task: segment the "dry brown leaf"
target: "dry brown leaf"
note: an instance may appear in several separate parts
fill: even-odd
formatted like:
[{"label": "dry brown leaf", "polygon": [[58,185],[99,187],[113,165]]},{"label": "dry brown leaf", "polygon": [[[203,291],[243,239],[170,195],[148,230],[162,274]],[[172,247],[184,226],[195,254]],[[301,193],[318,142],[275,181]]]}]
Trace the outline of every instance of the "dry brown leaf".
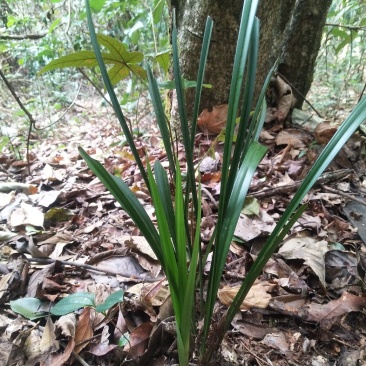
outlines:
[{"label": "dry brown leaf", "polygon": [[50,366],[58,366],[62,365],[66,362],[67,362],[71,355],[75,345],[73,338],[71,338],[70,337],[69,342],[64,352],[65,353],[55,355],[55,356],[51,358],[49,365]]},{"label": "dry brown leaf", "polygon": [[320,323],[320,326],[324,329],[330,329],[333,324],[341,317],[349,312],[360,311],[365,308],[366,304],[366,298],[357,296],[349,293],[345,291],[340,298],[336,300],[333,300],[326,304],[322,304],[312,303],[301,308],[299,310],[298,314],[303,320],[313,322]]},{"label": "dry brown leaf", "polygon": [[56,339],[55,330],[55,326],[52,321],[51,317],[48,317],[43,333],[42,338],[40,342],[40,347],[41,353],[50,352],[54,352],[58,350],[59,348],[59,343]]},{"label": "dry brown leaf", "polygon": [[197,122],[198,125],[203,132],[208,135],[214,135],[218,134],[225,128],[226,124],[228,105],[223,103],[222,105],[218,105],[213,107],[212,111],[205,109],[199,116]]},{"label": "dry brown leaf", "polygon": [[324,240],[320,241],[310,237],[295,237],[286,241],[279,250],[279,253],[286,259],[300,259],[304,260],[305,264],[309,266],[314,272],[318,277],[324,287],[326,287],[325,278],[325,269],[324,256],[328,249],[328,242]]},{"label": "dry brown leaf", "polygon": [[276,116],[278,121],[281,122],[286,118],[291,108],[295,105],[296,101],[293,95],[291,87],[277,74],[274,84],[277,92],[277,111]]},{"label": "dry brown leaf", "polygon": [[124,347],[124,351],[128,352],[134,356],[140,356],[144,353],[148,343],[151,332],[153,328],[153,323],[149,322],[145,322],[140,325],[133,330],[130,334],[129,343]]},{"label": "dry brown leaf", "polygon": [[76,327],[75,336],[75,341],[76,345],[74,351],[74,352],[78,354],[81,350],[87,346],[90,341],[93,334],[92,323],[90,315],[91,315],[91,308],[89,307],[85,307],[81,314],[78,322]]},{"label": "dry brown leaf", "polygon": [[76,317],[74,313],[71,313],[66,315],[62,316],[56,321],[55,326],[60,329],[62,334],[66,337],[72,337],[72,339],[75,335],[76,323]]},{"label": "dry brown leaf", "polygon": [[[265,281],[263,281],[252,286],[245,299],[241,305],[240,308],[241,311],[246,311],[253,307],[258,308],[267,308],[268,305],[272,297],[267,291],[272,291],[276,284],[271,284]],[[240,288],[240,286],[230,287],[231,286],[226,286],[218,291],[218,295],[219,299],[225,306],[229,307]]]},{"label": "dry brown leaf", "polygon": [[315,128],[314,133],[316,140],[320,145],[324,145],[328,143],[329,141],[333,136],[337,130],[337,127],[334,125],[332,125],[328,122],[322,122]]},{"label": "dry brown leaf", "polygon": [[302,137],[298,130],[292,130],[288,129],[280,132],[277,136],[275,142],[276,140],[276,145],[291,145],[295,148],[303,148],[306,146],[305,145],[301,137]]},{"label": "dry brown leaf", "polygon": [[260,343],[264,344],[272,348],[280,351],[281,353],[285,354],[290,351],[289,350],[289,346],[285,336],[282,332],[278,333],[273,333],[267,334],[263,340]]}]

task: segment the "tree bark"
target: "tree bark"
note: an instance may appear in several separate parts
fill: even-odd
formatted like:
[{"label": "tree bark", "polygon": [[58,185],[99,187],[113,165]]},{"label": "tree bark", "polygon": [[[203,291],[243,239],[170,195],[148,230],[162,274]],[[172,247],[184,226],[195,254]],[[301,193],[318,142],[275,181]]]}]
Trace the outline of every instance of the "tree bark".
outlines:
[{"label": "tree bark", "polygon": [[[212,85],[212,89],[204,89],[202,95],[201,104],[203,108],[210,108],[215,105],[226,103],[228,99],[233,63],[241,13],[243,2],[236,0],[203,0],[199,1],[187,0],[173,0],[172,5],[176,10],[177,25],[180,50],[181,68],[184,77],[189,80],[196,80],[205,24],[208,16],[212,18],[214,22],[214,26],[206,70],[205,78],[204,82]],[[186,100],[188,108],[188,113],[192,109],[194,98],[194,89],[188,89],[186,96]]]},{"label": "tree bark", "polygon": [[[296,95],[298,99],[297,106],[301,106],[303,101],[299,94],[306,95],[311,85],[316,58],[320,46],[322,31],[331,0],[318,1],[314,0],[261,0],[259,6],[257,14],[261,23],[260,44],[257,79],[255,95],[258,96],[268,72],[274,63],[276,59],[280,57],[280,66],[279,70],[295,87],[301,93]],[[203,89],[201,101],[201,110],[228,102],[232,68],[243,1],[235,0],[171,0],[171,6],[176,9],[176,13],[182,74],[187,80],[196,80],[204,27],[207,16],[211,16],[214,21],[214,27],[204,82],[212,85],[212,89]],[[194,94],[194,90],[188,90],[186,97],[188,115],[192,110]]]},{"label": "tree bark", "polygon": [[325,0],[321,1],[315,0],[298,0],[294,8],[291,21],[284,39],[282,49],[282,53],[278,70],[292,84],[294,94],[297,99],[295,107],[301,108],[304,102],[304,98],[308,92],[312,83],[316,60],[321,43],[322,33],[325,24],[327,13],[333,0]]}]

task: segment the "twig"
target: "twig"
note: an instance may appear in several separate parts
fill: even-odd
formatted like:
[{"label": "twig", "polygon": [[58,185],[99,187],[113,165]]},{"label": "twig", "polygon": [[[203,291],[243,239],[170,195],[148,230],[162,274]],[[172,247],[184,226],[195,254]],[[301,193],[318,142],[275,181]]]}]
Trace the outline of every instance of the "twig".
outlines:
[{"label": "twig", "polygon": [[300,96],[314,111],[320,118],[324,118],[322,116],[311,103],[311,102],[307,100],[305,96],[291,83],[285,76],[278,72],[277,73],[285,82],[291,86],[291,88],[295,90]]},{"label": "twig", "polygon": [[211,201],[215,206],[216,208],[218,207],[218,203],[214,198],[210,192],[204,187],[201,186],[201,188],[202,192],[206,194]]},{"label": "twig", "polygon": [[248,352],[255,358],[258,363],[262,362],[267,365],[271,366],[268,362],[260,357],[248,348],[244,343],[244,342],[241,341],[241,342],[243,346],[247,351]]},{"label": "twig", "polygon": [[[78,361],[82,366],[91,366],[83,360],[76,352],[72,351],[71,353]],[[61,346],[65,349],[67,348],[67,346],[64,342],[60,342]]]},{"label": "twig", "polygon": [[350,30],[357,30],[355,31],[362,30],[366,30],[366,27],[364,26],[356,26],[344,25],[333,23],[325,23],[325,26],[328,26],[342,28],[346,28]]},{"label": "twig", "polygon": [[0,39],[3,40],[18,40],[31,39],[33,40],[40,39],[46,36],[49,33],[46,33],[42,34],[34,34],[16,35],[0,35]]},{"label": "twig", "polygon": [[31,262],[46,264],[51,264],[57,262],[61,263],[62,265],[66,265],[73,266],[86,269],[93,271],[102,272],[108,275],[116,276],[118,275],[124,277],[129,278],[134,281],[138,280],[145,282],[156,282],[164,278],[161,276],[154,278],[136,274],[132,276],[128,273],[124,272],[117,272],[99,268],[91,265],[74,262],[67,261],[63,260],[56,260],[48,258],[26,258]]},{"label": "twig", "polygon": [[[291,184],[273,188],[268,189],[257,192],[249,193],[248,196],[259,198],[264,198],[273,196],[278,195],[287,194],[296,190],[299,188],[303,181],[298,181]],[[353,173],[353,169],[343,169],[345,170],[340,170],[332,172],[328,172],[321,175],[317,180],[314,185],[315,186],[321,185],[326,183],[344,178],[348,175]]]},{"label": "twig", "polygon": [[3,80],[13,96],[20,107],[24,112],[27,116],[30,121],[30,124],[28,132],[27,141],[27,147],[26,145],[27,154],[26,152],[27,158],[28,174],[31,175],[30,168],[29,151],[30,139],[32,128],[32,126],[35,126],[36,122],[32,115],[31,114],[23,104],[12,86],[3,73],[0,68],[0,76]]},{"label": "twig", "polygon": [[345,192],[339,191],[341,190],[337,190],[325,185],[321,185],[321,187],[325,190],[336,194],[342,196],[366,206],[366,202],[363,200]]},{"label": "twig", "polygon": [[82,84],[81,82],[76,93],[76,95],[71,103],[62,114],[62,115],[55,120],[55,121],[44,127],[40,128],[34,126],[35,130],[40,131],[47,129],[59,122],[69,111],[74,105],[76,102],[79,95]]}]

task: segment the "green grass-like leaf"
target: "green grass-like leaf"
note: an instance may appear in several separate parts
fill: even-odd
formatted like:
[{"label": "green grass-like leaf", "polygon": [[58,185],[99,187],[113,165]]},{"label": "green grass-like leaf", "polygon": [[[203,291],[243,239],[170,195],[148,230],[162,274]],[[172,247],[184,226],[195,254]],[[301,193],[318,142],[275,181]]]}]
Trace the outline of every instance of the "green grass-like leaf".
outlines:
[{"label": "green grass-like leaf", "polygon": [[142,205],[126,184],[118,177],[113,176],[105,170],[105,169],[99,162],[92,158],[81,148],[79,148],[79,152],[90,168],[101,181],[120,204],[123,209],[127,212],[145,237],[164,269],[164,259],[161,248],[159,234],[158,234],[154,225]]}]

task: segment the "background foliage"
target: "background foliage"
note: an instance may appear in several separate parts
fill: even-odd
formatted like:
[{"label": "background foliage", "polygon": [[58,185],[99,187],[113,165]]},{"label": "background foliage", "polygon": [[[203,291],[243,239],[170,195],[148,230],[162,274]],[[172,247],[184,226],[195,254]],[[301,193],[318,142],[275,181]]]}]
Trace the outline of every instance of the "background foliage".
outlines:
[{"label": "background foliage", "polygon": [[[95,84],[105,96],[106,94],[96,69],[83,69],[89,81],[81,74],[72,69],[62,69],[36,76],[42,67],[52,60],[75,51],[91,50],[86,21],[86,16],[83,1],[39,0],[2,0],[0,14],[0,61],[1,69],[21,96],[24,103],[42,127],[46,127],[59,120],[76,98],[90,98],[97,93],[91,82]],[[342,109],[353,105],[361,93],[364,81],[365,31],[366,21],[364,17],[366,2],[354,0],[334,0],[328,16],[327,25],[324,30],[323,45],[319,56],[312,90],[308,97],[318,110],[327,117],[343,118]],[[169,44],[169,29],[168,8],[166,0],[124,1],[102,0],[92,0],[91,4],[97,33],[112,36],[124,43],[129,51],[141,51],[147,59],[168,58]],[[0,127],[3,136],[0,141],[0,150],[9,146],[9,141],[17,134],[17,143],[24,147],[24,138],[29,121],[14,101],[4,84],[0,82]],[[125,110],[136,116],[141,105],[140,101],[141,95],[146,95],[146,85],[133,76],[117,84],[117,95]],[[162,69],[159,63],[155,63],[154,74],[160,76],[160,80],[166,80],[165,74],[167,69]],[[24,35],[39,35],[35,40]],[[24,130],[19,135],[13,128]],[[64,122],[66,118],[61,118],[60,123]],[[139,118],[132,118],[133,123]],[[49,129],[41,133],[46,134]]]}]

